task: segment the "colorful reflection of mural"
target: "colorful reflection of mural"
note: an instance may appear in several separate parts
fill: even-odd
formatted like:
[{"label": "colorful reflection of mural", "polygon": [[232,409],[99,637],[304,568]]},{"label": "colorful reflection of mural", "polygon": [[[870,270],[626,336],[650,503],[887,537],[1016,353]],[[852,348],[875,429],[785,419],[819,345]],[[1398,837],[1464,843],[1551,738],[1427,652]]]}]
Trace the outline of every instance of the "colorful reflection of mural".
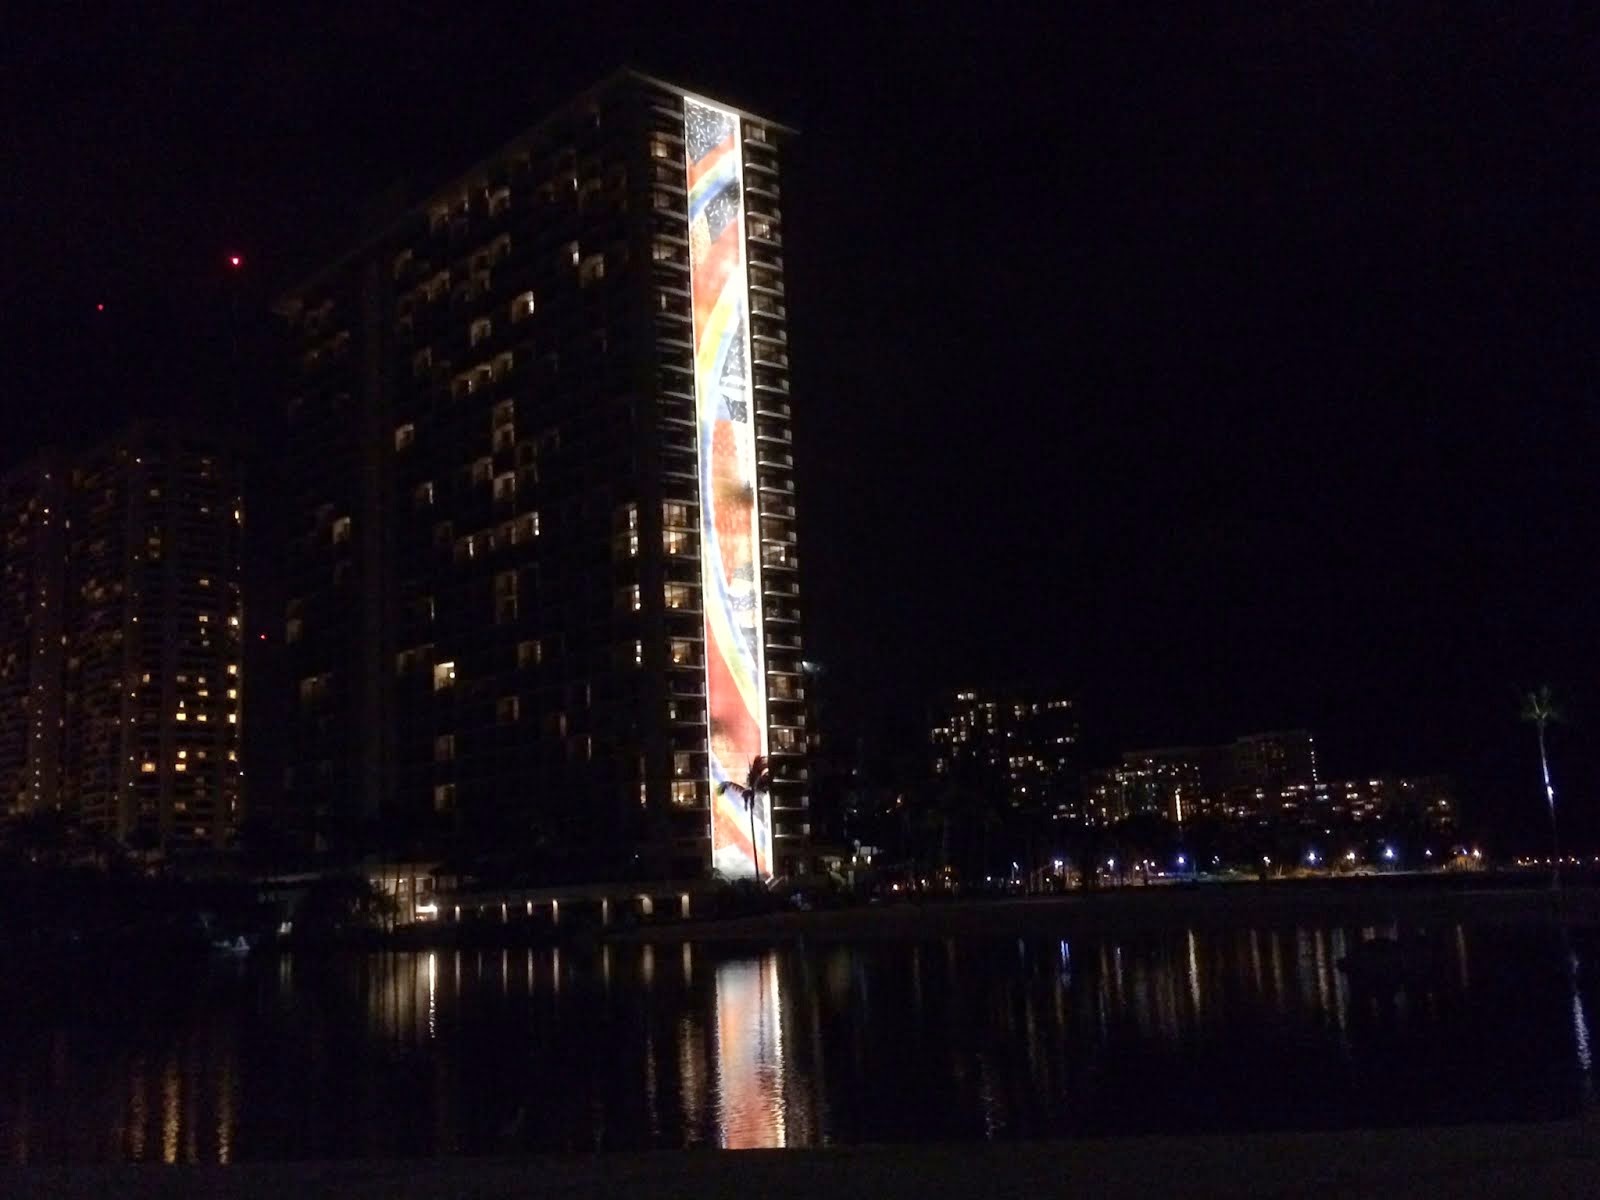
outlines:
[{"label": "colorful reflection of mural", "polygon": [[685,133],[699,465],[702,592],[705,627],[713,866],[729,877],[772,873],[771,797],[763,792],[756,797],[753,847],[750,817],[738,792],[720,790],[723,782],[742,783],[753,759],[766,754],[767,735],[762,631],[755,439],[752,403],[740,131],[737,115],[686,98]]},{"label": "colorful reflection of mural", "polygon": [[715,1041],[718,1093],[717,1126],[721,1147],[731,1149],[781,1148],[789,1145],[788,1113],[786,1108],[782,1008],[777,955],[761,958],[721,963],[715,971]]}]

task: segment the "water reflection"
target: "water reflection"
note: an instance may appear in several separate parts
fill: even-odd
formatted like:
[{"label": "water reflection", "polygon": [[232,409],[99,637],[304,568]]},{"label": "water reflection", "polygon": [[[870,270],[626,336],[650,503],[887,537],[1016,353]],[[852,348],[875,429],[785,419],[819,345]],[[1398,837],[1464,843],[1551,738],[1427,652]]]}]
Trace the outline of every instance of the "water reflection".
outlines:
[{"label": "water reflection", "polygon": [[203,971],[188,984],[136,979],[113,1011],[44,1008],[3,1014],[16,1035],[0,1041],[0,1154],[14,1162],[92,1161],[228,1162],[283,1158],[707,1145],[741,1148],[949,1138],[969,1139],[1546,1117],[1585,1104],[1594,1065],[1589,1024],[1594,976],[1567,968],[1567,950],[1553,930],[1447,926],[1410,939],[1416,964],[1394,978],[1358,982],[1339,966],[1361,941],[1401,930],[1307,925],[1226,930],[1197,927],[1139,935],[792,949],[735,956],[702,947],[621,945],[268,960],[225,972]]},{"label": "water reflection", "polygon": [[716,1032],[719,1144],[728,1149],[779,1148],[788,1145],[784,1091],[784,1061],[779,974],[776,955],[763,958],[719,964],[715,973]]}]

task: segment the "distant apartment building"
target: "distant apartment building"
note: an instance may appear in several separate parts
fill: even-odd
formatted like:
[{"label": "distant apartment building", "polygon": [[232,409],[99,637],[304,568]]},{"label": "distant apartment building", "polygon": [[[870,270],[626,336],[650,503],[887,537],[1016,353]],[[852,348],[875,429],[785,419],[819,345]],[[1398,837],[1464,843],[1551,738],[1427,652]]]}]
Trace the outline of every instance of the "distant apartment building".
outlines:
[{"label": "distant apartment building", "polygon": [[1084,805],[1088,822],[1105,827],[1137,815],[1153,815],[1179,824],[1202,816],[1266,826],[1345,827],[1380,824],[1399,825],[1445,833],[1456,827],[1456,806],[1450,781],[1444,776],[1327,781],[1319,778],[1313,734],[1303,730],[1253,734],[1225,744],[1160,748],[1125,752],[1119,765],[1087,772],[1084,781]]},{"label": "distant apartment building", "polygon": [[1443,775],[1412,777],[1385,776],[1371,779],[1325,781],[1310,785],[1290,785],[1281,790],[1270,807],[1281,824],[1297,824],[1309,829],[1382,827],[1399,828],[1447,836],[1458,829],[1458,810],[1452,780]]},{"label": "distant apartment building", "polygon": [[1056,820],[1082,820],[1082,794],[1076,774],[1075,750],[1079,735],[1075,703],[1051,690],[1015,688],[991,691],[958,691],[939,700],[929,728],[935,786],[952,786],[982,793],[1014,810],[1031,812]]},{"label": "distant apartment building", "polygon": [[[283,797],[320,834],[491,850],[545,846],[579,872],[768,875],[803,869],[810,829],[781,186],[789,130],[770,120],[625,71],[575,98],[462,174],[445,180],[282,300],[296,364],[287,399],[285,663],[295,689]],[[772,775],[751,816],[735,789],[760,756]]]},{"label": "distant apartment building", "polygon": [[242,623],[240,548],[243,514],[235,459],[214,443],[164,424],[143,423],[79,456],[42,458],[7,475],[0,497],[5,597],[0,608],[0,794],[11,813],[56,810],[106,835],[171,850],[225,846],[241,815]]}]

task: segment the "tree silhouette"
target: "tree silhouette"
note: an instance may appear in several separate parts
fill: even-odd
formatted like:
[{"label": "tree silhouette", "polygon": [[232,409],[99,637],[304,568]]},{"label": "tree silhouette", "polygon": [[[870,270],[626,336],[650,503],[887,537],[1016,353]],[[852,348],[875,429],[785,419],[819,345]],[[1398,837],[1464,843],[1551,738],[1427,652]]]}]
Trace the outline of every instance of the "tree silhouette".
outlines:
[{"label": "tree silhouette", "polygon": [[758,755],[752,759],[744,784],[724,780],[718,787],[719,793],[734,792],[741,797],[749,816],[752,852],[757,882],[761,877],[759,852],[754,815],[757,798],[764,792],[770,793],[771,777],[769,764],[764,756]]},{"label": "tree silhouette", "polygon": [[1560,848],[1555,805],[1555,796],[1549,768],[1546,741],[1546,727],[1563,719],[1562,714],[1555,704],[1549,686],[1543,685],[1523,696],[1521,715],[1523,721],[1534,724],[1536,729],[1542,775],[1550,819],[1554,856],[1553,887],[1559,886],[1560,866]]}]

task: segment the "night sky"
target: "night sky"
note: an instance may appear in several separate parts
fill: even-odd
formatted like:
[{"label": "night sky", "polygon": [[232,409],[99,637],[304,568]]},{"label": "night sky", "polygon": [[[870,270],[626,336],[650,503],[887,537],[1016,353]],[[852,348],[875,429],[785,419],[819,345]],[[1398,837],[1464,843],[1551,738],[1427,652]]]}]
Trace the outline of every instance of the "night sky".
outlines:
[{"label": "night sky", "polygon": [[[368,201],[404,175],[422,182],[468,164],[587,84],[626,63],[800,127],[783,182],[809,655],[825,663],[828,732],[912,750],[934,688],[1017,679],[1057,684],[1079,698],[1090,756],[1279,727],[1314,728],[1327,774],[1449,770],[1461,781],[1474,821],[1509,845],[1543,828],[1532,731],[1516,722],[1518,689],[1550,682],[1570,712],[1553,763],[1575,831],[1594,820],[1600,667],[1593,603],[1600,213],[1600,40],[1582,7],[1285,4],[1133,15],[1114,4],[1050,22],[993,5],[962,24],[938,24],[929,5],[863,14],[819,4],[477,6],[396,3],[314,7],[113,5],[119,16],[13,16],[0,52],[0,253],[7,366],[0,460],[20,460],[46,439],[76,442],[135,412],[195,414],[270,446],[279,409],[267,368],[270,298],[342,241]],[[223,271],[228,252],[246,256],[242,278]]]}]

